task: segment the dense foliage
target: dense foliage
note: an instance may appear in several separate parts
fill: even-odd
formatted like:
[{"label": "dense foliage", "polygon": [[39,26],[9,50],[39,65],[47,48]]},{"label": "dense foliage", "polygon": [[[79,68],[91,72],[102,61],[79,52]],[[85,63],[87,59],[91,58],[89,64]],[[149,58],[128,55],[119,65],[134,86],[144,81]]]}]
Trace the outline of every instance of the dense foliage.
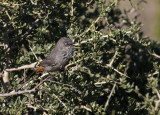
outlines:
[{"label": "dense foliage", "polygon": [[[75,0],[68,1],[62,0],[10,0],[2,0],[0,3],[0,51],[1,55],[0,59],[1,81],[0,113],[5,114],[31,114],[35,113],[40,114],[96,114],[128,115],[137,114],[143,115],[152,114],[160,114],[159,107],[160,98],[159,89],[159,78],[160,61],[158,53],[160,52],[160,48],[158,44],[149,40],[148,38],[144,38],[141,29],[141,23],[136,20],[138,15],[134,15],[132,19],[128,16],[134,13],[139,9],[138,5],[145,0],[139,0],[137,4],[131,4],[132,8],[128,10],[122,11],[118,7],[120,1],[116,0],[83,0],[79,1]],[[34,69],[32,68],[19,69],[11,71],[10,69],[38,62],[42,59],[54,48],[55,44],[61,36],[67,36],[73,40],[75,44],[74,53],[73,57],[62,73],[55,72],[48,74],[45,73],[32,76],[29,83],[18,92],[27,91],[24,93],[6,96],[5,94],[12,94],[20,85],[20,81],[24,79],[24,77],[30,75]],[[8,88],[6,88],[2,77],[6,76],[7,74],[9,78]],[[47,77],[51,77],[45,81]],[[35,86],[37,90],[33,90]]]}]

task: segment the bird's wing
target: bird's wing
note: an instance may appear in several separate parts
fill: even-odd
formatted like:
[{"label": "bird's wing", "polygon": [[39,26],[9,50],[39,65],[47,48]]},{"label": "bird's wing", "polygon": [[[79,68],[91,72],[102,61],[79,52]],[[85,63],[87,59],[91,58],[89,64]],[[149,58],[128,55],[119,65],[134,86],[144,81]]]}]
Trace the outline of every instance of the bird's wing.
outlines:
[{"label": "bird's wing", "polygon": [[47,66],[52,66],[56,65],[56,63],[53,57],[52,59],[47,58],[43,60],[39,65],[44,67]]}]

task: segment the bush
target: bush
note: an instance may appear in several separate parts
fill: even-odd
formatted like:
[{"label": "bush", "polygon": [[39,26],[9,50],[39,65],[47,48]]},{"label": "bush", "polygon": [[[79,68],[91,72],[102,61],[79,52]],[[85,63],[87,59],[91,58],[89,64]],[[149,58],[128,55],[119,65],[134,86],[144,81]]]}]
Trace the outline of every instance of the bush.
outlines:
[{"label": "bush", "polygon": [[[0,34],[0,40],[1,44],[0,51],[2,55],[0,65],[2,79],[0,99],[1,107],[0,112],[4,114],[31,114],[35,113],[40,114],[110,114],[127,115],[138,114],[142,115],[151,114],[160,114],[159,107],[159,102],[160,98],[159,91],[159,60],[160,56],[157,54],[160,50],[159,44],[155,42],[151,42],[148,38],[144,38],[141,29],[141,23],[136,20],[137,14],[132,20],[128,15],[138,10],[140,2],[145,2],[141,0],[135,5],[132,4],[132,8],[123,12],[118,8],[119,0],[111,0],[107,2],[104,0],[91,0],[79,1],[73,0],[69,1],[59,0],[46,0],[29,1],[25,0],[21,1],[17,0],[11,1],[0,1],[0,28],[2,31]],[[73,40],[75,44],[74,53],[73,57],[70,62],[66,67],[66,71],[60,72],[54,72],[50,74],[33,75],[30,79],[26,86],[17,92],[13,91],[20,86],[20,81],[32,73],[35,62],[38,62],[45,57],[54,48],[55,44],[61,36],[67,36]],[[9,86],[5,80],[9,76]]]}]

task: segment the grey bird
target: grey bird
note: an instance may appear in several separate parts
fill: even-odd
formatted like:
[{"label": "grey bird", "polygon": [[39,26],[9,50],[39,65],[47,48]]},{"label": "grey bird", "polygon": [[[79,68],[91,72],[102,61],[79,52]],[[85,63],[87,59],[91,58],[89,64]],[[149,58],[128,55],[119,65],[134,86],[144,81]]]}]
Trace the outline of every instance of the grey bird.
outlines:
[{"label": "grey bird", "polygon": [[34,75],[35,73],[39,73],[44,71],[49,72],[59,71],[61,70],[67,65],[73,54],[73,43],[69,38],[65,37],[61,37],[59,41],[57,43],[55,47],[48,56],[44,59],[42,61],[39,65],[39,68],[35,71],[30,74],[30,75],[25,78],[25,83],[22,84],[16,91],[17,91],[23,87],[30,77]]},{"label": "grey bird", "polygon": [[70,39],[66,37],[62,37],[57,43],[53,51],[44,59],[42,61],[39,65],[39,67],[36,72],[37,73],[44,71],[51,72],[62,70],[69,61],[71,58],[73,54],[73,43]]}]

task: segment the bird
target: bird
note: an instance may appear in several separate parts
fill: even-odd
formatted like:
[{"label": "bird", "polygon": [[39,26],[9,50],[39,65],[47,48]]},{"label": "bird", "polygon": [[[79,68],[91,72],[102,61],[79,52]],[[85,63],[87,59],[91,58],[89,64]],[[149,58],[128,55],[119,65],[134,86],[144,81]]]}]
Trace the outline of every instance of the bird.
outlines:
[{"label": "bird", "polygon": [[57,43],[54,49],[46,58],[41,61],[43,62],[40,62],[39,67],[36,72],[37,73],[44,72],[42,71],[51,72],[58,71],[62,70],[69,61],[71,58],[73,54],[73,42],[67,37],[62,37]]},{"label": "bird", "polygon": [[66,37],[61,37],[57,43],[55,47],[51,52],[46,58],[42,60],[38,66],[38,68],[28,76],[25,79],[25,83],[21,83],[23,84],[15,91],[17,91],[23,87],[30,77],[34,75],[35,73],[38,74],[45,71],[46,72],[52,72],[59,71],[63,70],[65,66],[69,63],[69,61],[73,55],[74,44],[70,38]]}]

